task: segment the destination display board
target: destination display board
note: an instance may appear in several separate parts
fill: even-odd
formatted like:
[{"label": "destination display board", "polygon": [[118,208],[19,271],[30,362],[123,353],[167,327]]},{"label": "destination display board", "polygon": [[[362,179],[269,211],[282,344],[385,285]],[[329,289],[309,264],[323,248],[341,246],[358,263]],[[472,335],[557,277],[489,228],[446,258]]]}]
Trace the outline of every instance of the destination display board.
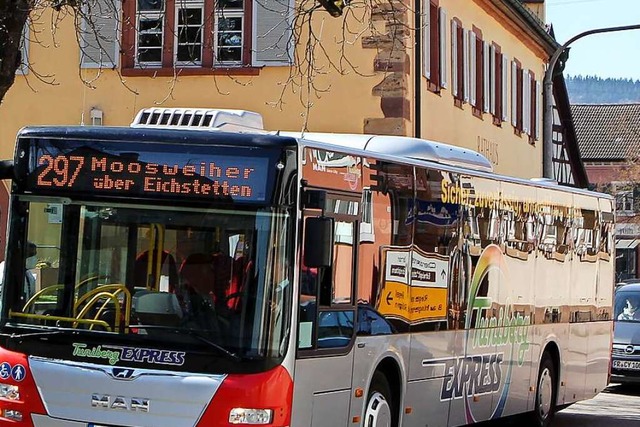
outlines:
[{"label": "destination display board", "polygon": [[107,141],[76,141],[34,138],[29,141],[29,161],[23,188],[25,192],[48,194],[80,194],[95,195],[106,194],[114,196],[131,197],[177,198],[241,202],[265,202],[270,196],[269,185],[273,178],[278,150],[221,147],[201,145]]}]

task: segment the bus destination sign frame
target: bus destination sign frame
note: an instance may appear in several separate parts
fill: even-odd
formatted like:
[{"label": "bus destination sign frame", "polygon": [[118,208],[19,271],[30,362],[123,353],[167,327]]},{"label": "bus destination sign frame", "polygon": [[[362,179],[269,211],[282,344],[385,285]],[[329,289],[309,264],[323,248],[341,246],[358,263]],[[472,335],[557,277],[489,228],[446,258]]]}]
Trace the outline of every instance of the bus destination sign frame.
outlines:
[{"label": "bus destination sign frame", "polygon": [[277,151],[271,150],[245,150],[240,147],[222,147],[191,144],[163,144],[159,146],[133,142],[93,141],[45,139],[31,138],[29,144],[29,163],[23,192],[43,194],[50,193],[61,194],[104,195],[131,198],[171,198],[201,201],[260,203],[269,200],[269,184],[272,180]]}]

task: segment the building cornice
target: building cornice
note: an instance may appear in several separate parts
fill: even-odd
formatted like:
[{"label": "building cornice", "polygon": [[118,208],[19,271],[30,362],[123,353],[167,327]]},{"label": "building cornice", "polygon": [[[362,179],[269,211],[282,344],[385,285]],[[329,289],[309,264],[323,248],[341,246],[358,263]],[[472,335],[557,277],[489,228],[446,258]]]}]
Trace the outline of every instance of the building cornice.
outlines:
[{"label": "building cornice", "polygon": [[501,11],[522,31],[531,36],[534,41],[542,47],[549,57],[553,54],[560,45],[548,32],[544,23],[537,18],[527,7],[522,4],[520,0],[487,0],[495,7]]}]

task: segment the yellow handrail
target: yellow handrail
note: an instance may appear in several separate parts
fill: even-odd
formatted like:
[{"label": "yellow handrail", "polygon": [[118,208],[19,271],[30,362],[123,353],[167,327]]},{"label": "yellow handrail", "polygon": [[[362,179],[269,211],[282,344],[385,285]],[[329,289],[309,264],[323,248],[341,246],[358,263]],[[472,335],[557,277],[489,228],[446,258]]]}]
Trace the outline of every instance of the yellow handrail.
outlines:
[{"label": "yellow handrail", "polygon": [[74,327],[79,323],[83,324],[98,325],[102,326],[110,332],[112,331],[111,328],[107,322],[102,320],[88,319],[82,319],[59,316],[44,315],[38,314],[33,314],[18,312],[14,312],[13,310],[9,310],[9,317],[19,317],[38,320],[48,320],[70,322],[74,322]]},{"label": "yellow handrail", "polygon": [[[87,313],[89,308],[93,306],[98,300],[105,297],[109,299],[109,300],[104,302],[97,312],[96,317],[98,317],[106,307],[106,304],[111,300],[114,301],[116,312],[115,327],[120,328],[121,310],[120,302],[116,296],[120,293],[125,293],[125,321],[125,328],[128,327],[131,307],[131,294],[124,284],[110,284],[101,286],[83,295],[76,303],[74,307],[74,314],[82,304],[85,304],[81,311],[76,316],[76,318],[82,318]],[[114,292],[108,292],[112,290]]]}]

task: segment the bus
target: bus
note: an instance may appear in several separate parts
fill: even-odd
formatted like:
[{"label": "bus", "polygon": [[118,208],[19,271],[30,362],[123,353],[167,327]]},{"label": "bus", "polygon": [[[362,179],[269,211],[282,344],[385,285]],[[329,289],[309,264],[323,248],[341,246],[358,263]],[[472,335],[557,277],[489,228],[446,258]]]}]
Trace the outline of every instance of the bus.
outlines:
[{"label": "bus", "polygon": [[443,427],[464,425],[521,414],[535,426],[549,426],[557,409],[594,396],[607,386],[612,341],[614,203],[611,197],[542,180],[517,179],[496,174],[488,160],[472,150],[410,137],[264,131],[260,115],[246,111],[156,108],[141,110],[130,127],[76,126],[26,127],[17,134],[14,159],[1,163],[0,176],[10,181],[10,197],[0,313],[0,424],[22,426],[143,426],[156,427],[253,425],[305,427],[363,426],[368,427]]}]

